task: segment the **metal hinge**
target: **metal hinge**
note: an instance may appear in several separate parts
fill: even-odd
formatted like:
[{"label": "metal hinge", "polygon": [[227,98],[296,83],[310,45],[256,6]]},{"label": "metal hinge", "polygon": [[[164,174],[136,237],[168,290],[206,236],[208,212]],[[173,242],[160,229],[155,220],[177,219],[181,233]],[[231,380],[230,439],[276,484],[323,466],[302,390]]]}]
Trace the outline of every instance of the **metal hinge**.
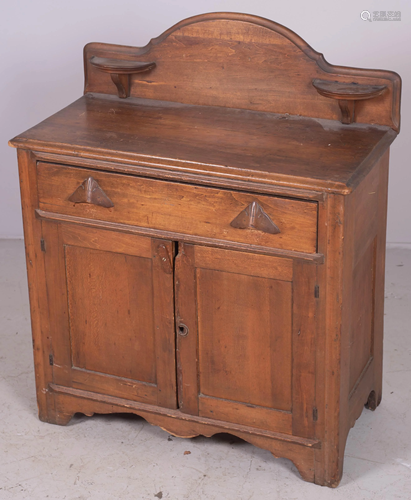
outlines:
[{"label": "metal hinge", "polygon": [[41,246],[41,250],[44,252],[46,252],[46,248],[45,241],[46,240],[42,239],[40,241]]},{"label": "metal hinge", "polygon": [[318,419],[318,410],[315,406],[313,409],[313,421],[315,421],[315,423]]},{"label": "metal hinge", "polygon": [[319,285],[315,285],[315,291],[314,289],[315,298],[319,298],[320,288],[319,290]]},{"label": "metal hinge", "polygon": [[53,356],[51,353],[49,356],[49,362],[50,366],[53,366],[54,362]]}]

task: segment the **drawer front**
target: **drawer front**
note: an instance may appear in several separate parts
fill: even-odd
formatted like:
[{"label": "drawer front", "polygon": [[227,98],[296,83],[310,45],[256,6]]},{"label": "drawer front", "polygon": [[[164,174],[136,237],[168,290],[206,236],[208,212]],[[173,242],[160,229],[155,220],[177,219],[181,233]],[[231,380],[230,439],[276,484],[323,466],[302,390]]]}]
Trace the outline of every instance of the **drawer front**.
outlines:
[{"label": "drawer front", "polygon": [[[38,183],[39,205],[41,210],[78,217],[124,224],[193,236],[251,245],[310,253],[315,253],[317,244],[317,202],[305,201],[233,191],[229,190],[151,179],[73,167],[68,167],[38,162]],[[89,181],[85,183],[91,176],[97,182]]]}]

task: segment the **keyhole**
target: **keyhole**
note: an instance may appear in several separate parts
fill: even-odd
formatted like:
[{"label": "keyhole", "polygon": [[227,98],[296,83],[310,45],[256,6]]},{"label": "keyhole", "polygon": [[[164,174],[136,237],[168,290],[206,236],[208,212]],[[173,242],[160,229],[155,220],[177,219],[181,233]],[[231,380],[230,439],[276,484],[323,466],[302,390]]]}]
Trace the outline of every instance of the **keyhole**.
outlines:
[{"label": "keyhole", "polygon": [[184,337],[188,335],[189,331],[187,326],[183,324],[179,324],[178,327],[178,331],[179,335]]}]

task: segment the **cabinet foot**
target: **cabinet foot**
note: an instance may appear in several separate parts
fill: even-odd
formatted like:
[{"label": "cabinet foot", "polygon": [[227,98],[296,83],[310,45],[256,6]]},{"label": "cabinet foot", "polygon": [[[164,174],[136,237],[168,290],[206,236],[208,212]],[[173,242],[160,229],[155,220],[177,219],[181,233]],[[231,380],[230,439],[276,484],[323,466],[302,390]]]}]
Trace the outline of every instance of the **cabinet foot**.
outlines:
[{"label": "cabinet foot", "polygon": [[46,415],[39,413],[39,419],[44,422],[53,424],[57,425],[66,426],[71,420],[73,418],[74,414],[63,413],[57,412],[51,412]]},{"label": "cabinet foot", "polygon": [[[304,460],[299,461],[296,456],[295,458],[291,459],[290,457],[290,459],[297,469],[301,477],[304,481],[314,483],[315,481],[315,472],[310,460],[309,462],[308,462]],[[275,458],[279,458],[279,456],[275,453],[271,452],[272,454]]]},{"label": "cabinet foot", "polygon": [[43,422],[49,423],[57,425],[66,426],[74,416],[75,411],[71,411],[71,408],[66,408],[56,400],[55,395],[47,391],[47,395],[46,404],[40,404],[39,400],[38,415],[39,419]]},{"label": "cabinet foot", "polygon": [[319,472],[318,476],[316,475],[314,482],[318,485],[327,487],[332,488],[337,488],[341,482],[343,471],[341,463],[341,467],[335,470],[333,473],[329,474],[329,471],[327,471],[326,467],[322,466],[318,467],[322,470],[316,471]]},{"label": "cabinet foot", "polygon": [[381,394],[377,394],[375,390],[372,390],[369,395],[368,399],[365,405],[366,408],[375,411],[378,406],[380,405],[382,397]]}]

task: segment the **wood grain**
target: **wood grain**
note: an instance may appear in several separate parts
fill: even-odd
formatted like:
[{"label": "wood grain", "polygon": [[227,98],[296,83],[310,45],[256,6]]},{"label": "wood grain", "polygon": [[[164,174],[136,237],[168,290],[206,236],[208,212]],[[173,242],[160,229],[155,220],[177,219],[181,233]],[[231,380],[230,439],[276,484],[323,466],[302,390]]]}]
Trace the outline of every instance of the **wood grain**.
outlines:
[{"label": "wood grain", "polygon": [[284,281],[292,281],[293,277],[293,260],[284,258],[275,258],[275,257],[242,252],[233,252],[229,250],[219,249],[197,245],[194,250],[194,263],[197,268],[201,268],[217,270],[230,273],[274,279]]},{"label": "wood grain", "polygon": [[77,188],[69,198],[69,201],[76,203],[88,203],[109,208],[113,207],[113,203],[111,201],[100,187],[93,177],[90,176]]},{"label": "wood grain", "polygon": [[313,437],[315,433],[316,410],[315,389],[315,351],[317,327],[317,303],[322,291],[320,286],[318,293],[319,297],[316,297],[317,273],[317,267],[298,262],[294,262],[294,271],[292,311],[293,320],[292,325],[292,372],[293,390],[292,397],[293,419],[293,434],[305,437]]},{"label": "wood grain", "polygon": [[54,402],[47,392],[48,384],[53,381],[53,373],[49,361],[51,349],[50,324],[48,318],[48,310],[47,289],[45,279],[45,271],[44,254],[41,250],[41,221],[36,219],[34,210],[38,205],[36,161],[32,153],[24,150],[18,150],[18,161],[24,236],[30,306],[36,392],[39,418],[43,421],[52,421],[56,416],[56,412]]},{"label": "wood grain", "polygon": [[188,328],[188,335],[183,336],[177,333],[176,338],[176,345],[178,392],[179,407],[182,412],[197,416],[199,412],[198,400],[199,390],[198,365],[198,332],[196,292],[196,280],[194,262],[194,246],[183,243],[178,243],[178,252],[175,262],[175,296],[176,318],[176,332],[179,328],[179,326],[184,325]]},{"label": "wood grain", "polygon": [[93,57],[90,60],[90,64],[101,71],[110,74],[111,78],[117,89],[118,95],[121,98],[127,98],[130,94],[130,75],[136,74],[149,71],[156,67],[156,63],[152,62],[124,61],[116,59]]},{"label": "wood grain", "polygon": [[329,98],[351,100],[361,100],[374,98],[382,94],[386,89],[386,85],[361,85],[354,82],[341,84],[343,83],[336,81],[314,79],[312,83],[319,94]]},{"label": "wood grain", "polygon": [[[315,388],[314,368],[310,358],[313,347],[313,326],[307,325],[302,342],[306,349],[296,350],[292,359],[293,313],[302,318],[303,305],[294,299],[299,296],[305,297],[306,290],[294,276],[292,262],[283,259],[183,244],[176,260],[176,300],[178,315],[177,326],[180,322],[188,326],[188,333],[182,337],[178,336],[178,368],[180,408],[187,413],[203,415],[238,423],[247,421],[249,425],[258,425],[262,428],[301,435],[308,434],[302,422],[306,419],[310,430],[312,426],[312,414],[305,409]],[[303,385],[297,376],[291,377],[293,362],[302,369]],[[310,281],[313,290],[306,300],[315,307],[314,283]],[[307,266],[309,271],[316,266]]]},{"label": "wood grain", "polygon": [[71,246],[65,246],[65,257],[69,310],[74,312],[70,316],[70,331],[72,359],[73,366],[87,370],[154,384],[156,380],[156,363],[153,336],[145,334],[154,331],[152,270],[151,260],[139,257]]},{"label": "wood grain", "polygon": [[375,296],[375,269],[376,263],[375,258],[376,242],[374,239],[364,251],[358,261],[353,270],[353,281],[352,288],[353,292],[351,298],[352,302],[351,306],[352,310],[353,320],[350,336],[350,348],[351,353],[350,360],[350,392],[352,391],[360,376],[373,355],[373,351]]},{"label": "wood grain", "polygon": [[264,254],[291,259],[303,260],[320,264],[324,262],[324,255],[319,253],[307,253],[273,248],[257,247],[252,245],[226,241],[215,238],[206,238],[188,234],[186,235],[179,233],[135,226],[91,219],[54,213],[36,209],[35,214],[38,219],[48,221],[58,221],[82,226],[94,229],[102,229],[110,231],[115,231],[119,234],[131,234],[168,239],[173,240],[201,245],[211,245],[218,248],[230,249],[255,253],[256,254]]},{"label": "wood grain", "polygon": [[[38,167],[39,179],[38,186],[41,209],[65,214],[164,230],[251,244],[255,246],[270,247],[312,253],[316,252],[317,224],[317,203],[290,199],[259,196],[244,193],[192,186],[136,177],[104,173],[94,174],[95,179],[115,206],[110,209],[88,204],[73,204],[68,199],[73,191],[91,172],[87,170],[40,163]],[[253,201],[258,201],[281,229],[281,234],[270,234],[252,230],[240,230],[231,226],[231,221],[246,207]]]},{"label": "wood grain", "polygon": [[208,418],[216,418],[223,421],[241,424],[271,431],[292,434],[292,416],[291,412],[281,411],[264,407],[226,400],[216,398],[203,395],[199,395],[199,415]]},{"label": "wood grain", "polygon": [[150,165],[156,168],[178,168],[187,173],[200,173],[209,177],[221,176],[280,186],[348,193],[353,189],[353,180],[372,165],[374,150],[378,158],[398,134],[386,126],[355,124],[348,127],[336,121],[211,106],[201,106],[130,98],[125,100],[111,96],[88,94],[35,127],[13,139],[10,144],[17,147],[73,156],[73,147],[79,156],[121,163],[128,162],[134,165]]},{"label": "wood grain", "polygon": [[243,14],[213,13],[186,19],[141,48],[95,43],[85,46],[85,96],[9,142],[18,149],[39,418],[65,426],[74,414],[133,412],[179,437],[189,437],[229,432],[294,463],[305,480],[335,488],[342,476],[347,434],[365,407],[375,410],[381,400],[385,249],[389,147],[399,131],[401,79],[393,72],[332,66],[292,31],[271,21]]},{"label": "wood grain", "polygon": [[[216,432],[226,432],[229,428],[229,432],[235,434],[240,431],[244,436],[265,438],[269,440],[276,440],[292,446],[296,445],[298,450],[302,453],[304,448],[313,450],[321,448],[321,443],[315,439],[308,439],[277,432],[268,431],[244,425],[238,424],[233,425],[220,421],[183,413],[179,410],[163,408],[158,408],[154,406],[143,403],[125,400],[121,398],[92,393],[92,392],[59,386],[55,384],[50,384],[50,391],[60,396],[61,410],[65,406],[64,410],[68,415],[73,408],[82,406],[85,410],[87,407],[87,400],[102,403],[94,408],[104,410],[96,413],[112,413],[119,412],[118,408],[124,408],[124,412],[142,413],[145,418],[152,420],[157,415],[164,419],[164,421],[168,421],[168,425],[173,425],[173,420],[179,428],[182,437],[193,437],[200,434],[209,435],[214,435],[213,428],[221,429]],[[186,431],[190,432],[189,425],[197,426],[197,428],[210,429],[210,434],[207,430],[205,434],[194,431],[189,436]],[[94,414],[93,410],[86,410],[85,414]],[[186,430],[181,422],[188,424]],[[171,434],[179,435],[178,431]]]},{"label": "wood grain", "polygon": [[172,259],[172,243],[137,236],[116,234],[112,232],[47,222],[43,224],[43,236],[46,247],[46,281],[48,289],[49,319],[53,333],[52,346],[54,380],[60,384],[147,402],[161,406],[176,407],[176,396],[174,346],[173,276],[161,264],[157,249],[159,245],[167,246]]},{"label": "wood grain", "polygon": [[218,398],[241,402],[253,405],[291,411],[291,283],[203,268],[197,271],[197,294],[198,308],[200,389],[202,394]]},{"label": "wood grain", "polygon": [[[315,451],[315,483],[332,487],[337,487],[342,477],[344,452],[346,436],[342,431],[346,416],[348,402],[344,400],[341,391],[347,383],[347,360],[349,355],[346,349],[343,350],[341,341],[342,329],[343,295],[343,269],[344,250],[343,243],[348,239],[344,231],[346,224],[345,197],[337,195],[327,195],[319,210],[319,247],[325,256],[325,265],[317,267],[319,290],[320,296],[317,305],[318,316],[317,320],[318,328],[315,341],[316,349],[315,361],[316,377],[316,392],[315,396],[318,412],[318,418],[314,428],[316,437],[322,441],[322,448]],[[350,314],[350,308],[345,308],[343,312]],[[341,361],[344,356],[344,365]],[[347,270],[346,277],[350,275]]]},{"label": "wood grain", "polygon": [[362,105],[356,114],[360,123],[376,123],[390,126],[398,130],[401,80],[395,72],[334,66],[325,61],[324,57],[293,32],[285,27],[272,21],[251,15],[231,13],[210,13],[181,21],[144,47],[130,47],[95,43],[86,45],[84,52],[85,76],[85,92],[114,93],[109,78],[103,78],[89,62],[92,56],[113,57],[125,60],[155,61],[157,66],[153,74],[133,76],[134,91],[130,95],[155,99],[206,105],[222,106],[324,118],[334,120],[339,120],[339,111],[337,102],[318,95],[311,82],[315,77],[336,80],[342,83],[356,83],[364,85],[387,85],[387,91],[370,105]]}]

